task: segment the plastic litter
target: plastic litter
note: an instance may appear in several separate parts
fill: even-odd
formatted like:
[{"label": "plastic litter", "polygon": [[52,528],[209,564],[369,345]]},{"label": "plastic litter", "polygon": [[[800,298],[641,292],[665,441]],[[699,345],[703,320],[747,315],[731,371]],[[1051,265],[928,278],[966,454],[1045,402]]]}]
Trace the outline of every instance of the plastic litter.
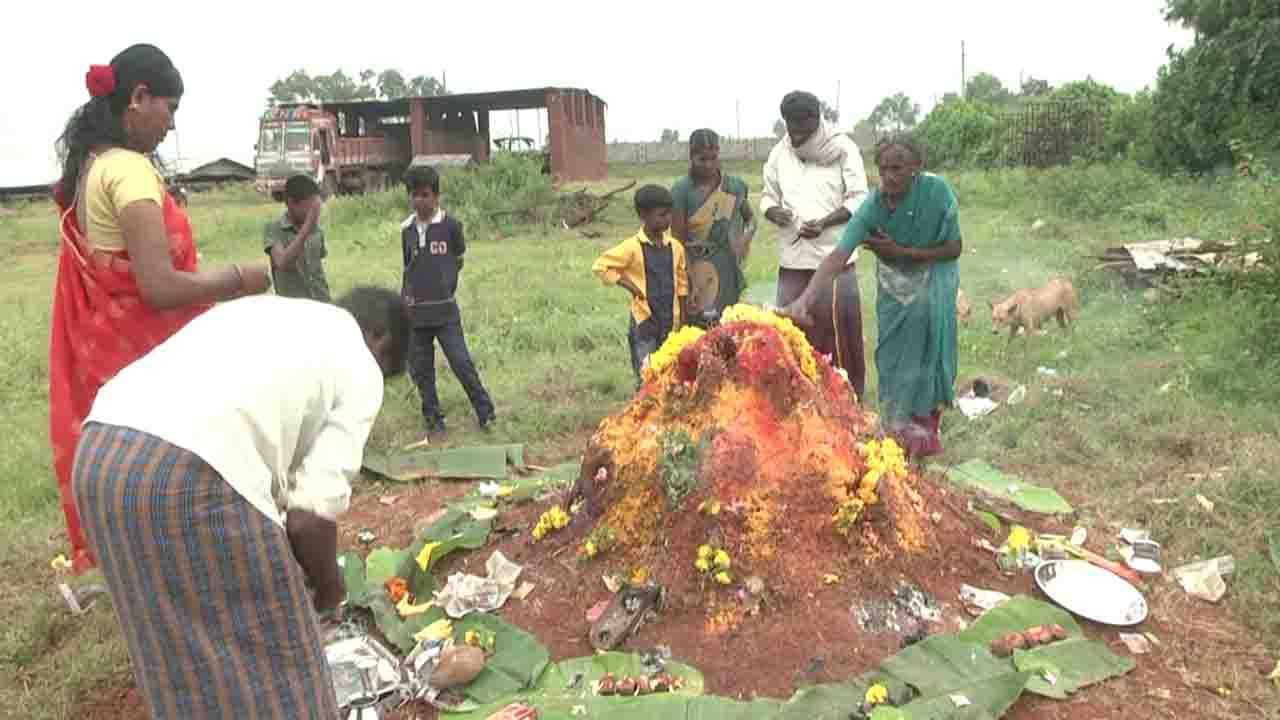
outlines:
[{"label": "plastic litter", "polygon": [[461,618],[474,611],[492,611],[501,607],[515,590],[515,586],[523,567],[510,561],[499,551],[495,551],[486,563],[487,578],[457,572],[450,576],[444,589],[435,594],[435,600],[452,618]]},{"label": "plastic litter", "polygon": [[1235,565],[1233,556],[1229,555],[1192,563],[1175,568],[1172,572],[1175,578],[1187,593],[1200,599],[1215,603],[1221,599],[1226,590],[1224,576],[1234,572]]}]

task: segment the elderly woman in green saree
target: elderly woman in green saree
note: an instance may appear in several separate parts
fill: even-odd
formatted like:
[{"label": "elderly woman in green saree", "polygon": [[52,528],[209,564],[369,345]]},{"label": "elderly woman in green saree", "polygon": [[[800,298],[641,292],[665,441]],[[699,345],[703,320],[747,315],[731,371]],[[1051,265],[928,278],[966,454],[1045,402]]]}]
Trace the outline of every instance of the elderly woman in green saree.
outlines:
[{"label": "elderly woman in green saree", "polygon": [[686,247],[690,285],[690,313],[695,315],[708,311],[719,312],[738,301],[745,287],[745,279],[741,267],[748,253],[755,228],[755,220],[748,198],[748,185],[739,177],[722,174],[719,156],[719,137],[713,130],[696,129],[689,138],[690,168],[688,175],[677,181],[671,188],[674,202],[671,231]]},{"label": "elderly woman in green saree", "polygon": [[942,410],[953,405],[958,352],[955,308],[959,279],[957,259],[963,250],[956,197],[947,183],[937,175],[921,172],[924,157],[921,148],[906,134],[883,139],[877,146],[875,159],[880,173],[880,187],[869,194],[848,224],[842,239],[821,265],[801,297],[780,311],[802,324],[810,323],[817,289],[829,284],[856,247],[864,246],[877,256],[877,313],[879,328],[875,357],[879,378],[879,396],[882,423],[912,457],[941,454],[940,421]]}]

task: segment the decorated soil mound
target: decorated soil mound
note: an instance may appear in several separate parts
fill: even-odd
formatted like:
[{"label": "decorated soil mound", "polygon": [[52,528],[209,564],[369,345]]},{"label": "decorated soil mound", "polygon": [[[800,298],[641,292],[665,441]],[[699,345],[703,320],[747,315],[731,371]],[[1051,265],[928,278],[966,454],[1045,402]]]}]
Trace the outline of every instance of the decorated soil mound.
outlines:
[{"label": "decorated soil mound", "polygon": [[967,537],[966,521],[939,492],[907,467],[900,447],[880,434],[876,416],[858,405],[843,374],[812,349],[801,331],[785,318],[741,304],[725,310],[721,325],[706,333],[689,326],[672,335],[646,365],[643,388],[623,411],[603,421],[589,444],[577,483],[567,500],[575,508],[571,521],[560,505],[547,510],[534,534],[537,540],[567,524],[570,530],[555,534],[554,543],[573,543],[579,556],[635,583],[652,582],[665,589],[669,597],[692,599],[698,595],[707,611],[705,630],[718,634],[732,629],[760,609],[758,603],[743,602],[743,595],[797,599],[823,586],[848,581],[884,598],[923,566],[939,568],[944,550],[934,539],[945,526],[951,537]]}]

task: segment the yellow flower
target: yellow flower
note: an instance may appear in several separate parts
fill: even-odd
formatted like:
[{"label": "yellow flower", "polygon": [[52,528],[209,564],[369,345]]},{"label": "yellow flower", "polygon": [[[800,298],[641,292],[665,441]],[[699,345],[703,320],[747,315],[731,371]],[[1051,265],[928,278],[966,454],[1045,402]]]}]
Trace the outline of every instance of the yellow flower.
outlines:
[{"label": "yellow flower", "polygon": [[1031,543],[1031,533],[1027,528],[1020,526],[1014,526],[1011,530],[1006,542],[1009,549],[1015,551],[1029,550]]},{"label": "yellow flower", "polygon": [[436,605],[435,601],[430,601],[416,605],[411,602],[411,596],[407,593],[396,606],[397,611],[401,617],[409,617],[427,612],[428,610]]},{"label": "yellow flower", "polygon": [[432,623],[424,628],[413,636],[415,641],[420,642],[425,641],[443,640],[451,636],[453,631],[451,623],[448,619],[443,618]]},{"label": "yellow flower", "polygon": [[635,585],[641,585],[647,582],[649,575],[649,570],[645,567],[642,566],[634,568],[631,574],[631,583]]},{"label": "yellow flower", "polygon": [[72,569],[73,565],[66,557],[64,554],[59,554],[50,561],[51,568],[59,572],[65,572]]},{"label": "yellow flower", "polygon": [[833,574],[828,574],[823,575],[824,584],[831,585],[837,584],[841,581],[839,575]]},{"label": "yellow flower", "polygon": [[699,547],[697,552],[699,559],[708,559],[712,557],[715,551],[708,545],[704,544]]},{"label": "yellow flower", "polygon": [[721,316],[721,323],[726,324],[742,321],[771,326],[778,332],[805,376],[811,380],[817,380],[817,366],[812,347],[803,332],[789,319],[770,311],[746,304],[738,304],[726,308]]},{"label": "yellow flower", "polygon": [[594,558],[597,554],[598,550],[595,542],[591,540],[586,540],[583,546],[584,555],[588,558]]},{"label": "yellow flower", "polygon": [[694,564],[695,568],[702,572],[708,572],[711,567],[710,563],[707,558],[699,557]]},{"label": "yellow flower", "polygon": [[504,484],[499,486],[496,493],[496,497],[506,497],[511,495],[514,490],[513,486]]},{"label": "yellow flower", "polygon": [[717,550],[714,555],[714,564],[717,568],[724,569],[729,569],[731,566],[731,560],[729,555],[723,550]]},{"label": "yellow flower", "polygon": [[732,581],[732,576],[726,570],[715,573],[714,578],[716,582],[722,585],[729,585]]},{"label": "yellow flower", "polygon": [[429,569],[431,554],[441,543],[437,542],[430,542],[425,544],[416,559],[417,563],[421,569],[425,571]]},{"label": "yellow flower", "polygon": [[888,689],[883,683],[877,683],[868,688],[865,695],[865,703],[872,705],[878,705],[887,702],[888,698]]},{"label": "yellow flower", "polygon": [[687,325],[668,335],[662,346],[648,357],[646,366],[642,370],[643,379],[647,382],[655,379],[663,374],[669,367],[673,365],[680,352],[688,345],[700,338],[706,332],[695,326]]},{"label": "yellow flower", "polygon": [[721,510],[721,505],[719,501],[710,500],[712,501],[703,501],[698,507],[698,511],[709,516],[717,516]]}]

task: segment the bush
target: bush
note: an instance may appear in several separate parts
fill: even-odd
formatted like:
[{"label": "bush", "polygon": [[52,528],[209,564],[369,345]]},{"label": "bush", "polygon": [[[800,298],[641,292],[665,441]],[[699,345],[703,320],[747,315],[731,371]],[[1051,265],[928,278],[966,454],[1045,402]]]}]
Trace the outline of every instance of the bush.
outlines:
[{"label": "bush", "polygon": [[[496,153],[489,162],[472,169],[445,169],[441,174],[442,206],[465,223],[468,229],[491,230],[497,227],[493,215],[501,211],[554,201],[555,193],[550,176],[541,173],[541,160],[507,153]],[[407,216],[411,210],[403,184],[388,191],[343,198],[333,207],[333,223],[353,225],[383,222]]]},{"label": "bush", "polygon": [[992,136],[996,121],[996,109],[991,105],[959,99],[955,99],[936,105],[916,130],[916,134],[926,148],[928,168],[977,166],[984,167],[989,166],[995,158],[992,152]]}]

